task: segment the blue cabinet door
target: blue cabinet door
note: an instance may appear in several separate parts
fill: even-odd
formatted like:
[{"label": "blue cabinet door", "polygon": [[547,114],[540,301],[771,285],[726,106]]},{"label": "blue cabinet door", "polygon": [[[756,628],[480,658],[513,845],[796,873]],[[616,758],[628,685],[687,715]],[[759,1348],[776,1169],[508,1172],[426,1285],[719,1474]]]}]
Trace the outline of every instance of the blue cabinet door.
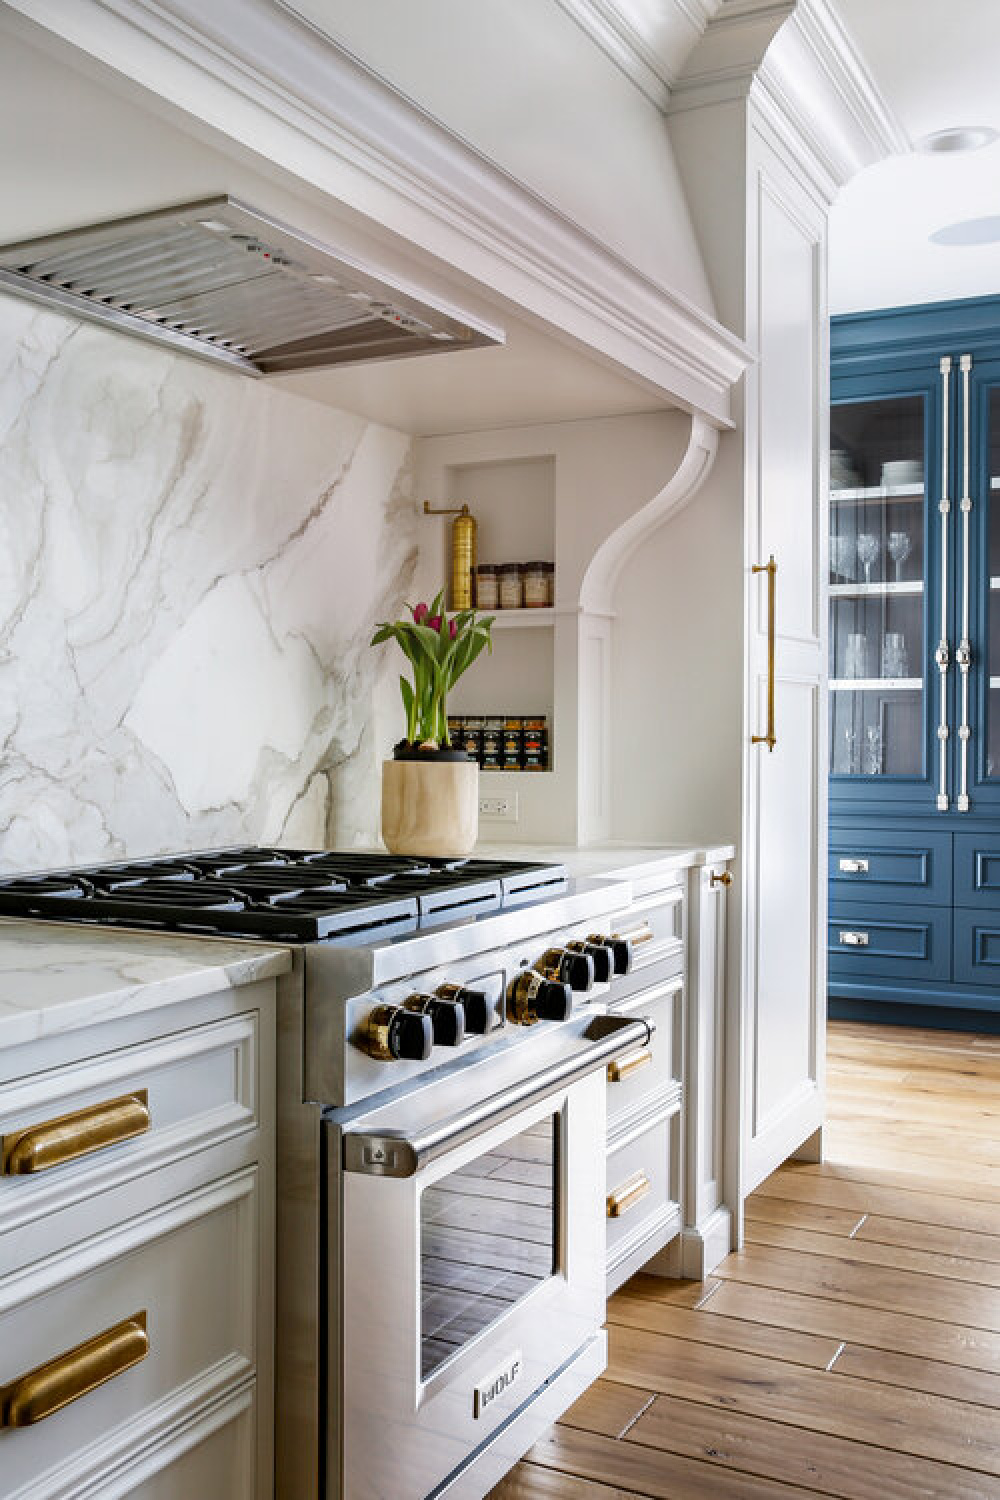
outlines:
[{"label": "blue cabinet door", "polygon": [[880,905],[838,900],[831,908],[829,920],[829,972],[832,988],[837,979],[860,981],[866,979],[944,981],[951,979],[951,908]]},{"label": "blue cabinet door", "polygon": [[[960,512],[955,603],[961,622],[968,611],[970,656],[967,718],[969,731],[964,772],[967,803],[960,803],[960,811],[1000,818],[1000,359],[988,359],[973,352],[968,380],[969,480],[968,543],[965,536],[966,512]],[[960,505],[966,491],[964,461],[960,489]],[[963,414],[966,406],[963,377]],[[959,723],[961,732],[962,706],[960,702]]]},{"label": "blue cabinet door", "polygon": [[846,900],[901,904],[909,903],[949,906],[952,898],[952,835],[948,832],[867,827],[835,822],[830,828],[829,851],[830,898],[832,903]]}]

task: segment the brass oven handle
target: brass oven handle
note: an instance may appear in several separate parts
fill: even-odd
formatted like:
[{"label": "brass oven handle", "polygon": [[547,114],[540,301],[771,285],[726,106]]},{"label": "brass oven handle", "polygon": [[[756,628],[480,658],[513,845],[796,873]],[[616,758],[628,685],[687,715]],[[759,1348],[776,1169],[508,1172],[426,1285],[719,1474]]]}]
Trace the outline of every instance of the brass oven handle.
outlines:
[{"label": "brass oven handle", "polygon": [[631,1176],[615,1190],[606,1197],[606,1212],[608,1218],[621,1218],[651,1192],[652,1184],[641,1169]]},{"label": "brass oven handle", "polygon": [[15,1176],[35,1174],[69,1162],[148,1132],[151,1122],[147,1090],[137,1090],[131,1094],[90,1106],[75,1112],[5,1135],[0,1142],[0,1174]]},{"label": "brass oven handle", "polygon": [[143,1310],[113,1327],[0,1387],[0,1429],[27,1427],[42,1421],[106,1382],[125,1372],[143,1360],[151,1350],[147,1327],[147,1312]]},{"label": "brass oven handle", "polygon": [[607,1070],[608,1081],[612,1083],[622,1082],[653,1061],[653,1053],[647,1046],[625,1055],[609,1064]]},{"label": "brass oven handle", "polygon": [[767,700],[767,731],[765,735],[752,735],[752,744],[766,744],[770,753],[776,747],[775,720],[775,597],[777,564],[772,553],[767,564],[752,566],[752,574],[768,573],[768,677]]}]

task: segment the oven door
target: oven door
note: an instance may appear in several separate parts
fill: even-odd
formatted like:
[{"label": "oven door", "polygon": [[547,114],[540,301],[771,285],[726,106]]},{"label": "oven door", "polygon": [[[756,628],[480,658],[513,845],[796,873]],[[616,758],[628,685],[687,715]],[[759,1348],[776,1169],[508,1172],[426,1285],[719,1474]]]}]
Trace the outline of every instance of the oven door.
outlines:
[{"label": "oven door", "polygon": [[611,1058],[650,1039],[646,1021],[615,1015],[578,1018],[532,1040],[344,1125],[327,1119],[331,1341],[331,1403],[339,1390],[340,1416],[331,1408],[327,1494],[353,1500],[423,1500],[464,1466],[572,1361],[593,1352],[605,1313],[605,1066]]}]

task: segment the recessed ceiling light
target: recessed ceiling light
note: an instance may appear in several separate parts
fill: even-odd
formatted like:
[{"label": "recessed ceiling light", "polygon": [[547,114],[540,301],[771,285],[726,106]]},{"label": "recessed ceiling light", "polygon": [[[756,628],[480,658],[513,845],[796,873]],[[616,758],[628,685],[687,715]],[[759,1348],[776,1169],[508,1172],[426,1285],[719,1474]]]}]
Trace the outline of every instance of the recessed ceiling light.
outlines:
[{"label": "recessed ceiling light", "polygon": [[948,246],[972,246],[1000,242],[1000,215],[991,215],[961,221],[942,227],[931,234],[929,238],[932,243]]},{"label": "recessed ceiling light", "polygon": [[998,138],[998,131],[988,126],[965,126],[943,129],[926,135],[916,142],[916,149],[926,153],[951,153],[975,151],[991,144]]}]

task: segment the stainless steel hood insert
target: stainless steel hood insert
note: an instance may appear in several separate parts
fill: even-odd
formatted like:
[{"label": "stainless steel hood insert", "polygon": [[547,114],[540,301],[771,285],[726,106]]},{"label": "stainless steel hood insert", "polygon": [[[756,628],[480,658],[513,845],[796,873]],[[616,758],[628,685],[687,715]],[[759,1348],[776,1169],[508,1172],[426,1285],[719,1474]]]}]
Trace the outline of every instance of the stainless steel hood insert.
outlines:
[{"label": "stainless steel hood insert", "polygon": [[228,197],[218,197],[0,247],[0,288],[37,300],[258,376],[504,343],[503,331],[428,302],[421,294],[392,285],[342,254]]}]

